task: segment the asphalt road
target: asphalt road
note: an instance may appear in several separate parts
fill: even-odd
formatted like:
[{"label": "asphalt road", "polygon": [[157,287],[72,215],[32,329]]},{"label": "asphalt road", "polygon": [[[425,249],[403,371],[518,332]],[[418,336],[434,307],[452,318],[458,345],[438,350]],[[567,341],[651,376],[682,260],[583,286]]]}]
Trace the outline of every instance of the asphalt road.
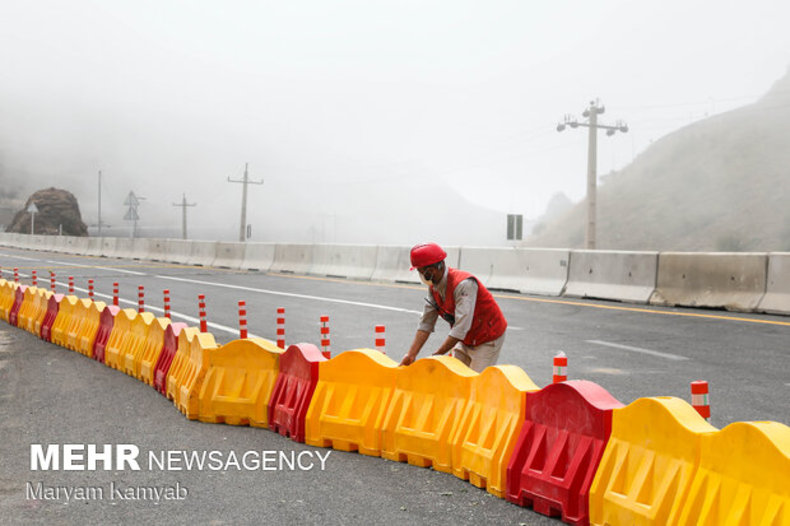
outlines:
[{"label": "asphalt road", "polygon": [[[24,331],[4,324],[0,331],[0,522],[63,524],[133,523],[203,524],[290,523],[354,524],[402,521],[418,524],[560,524],[508,503],[447,474],[355,454],[331,451],[322,471],[317,457],[330,451],[302,445],[265,430],[187,421],[166,399],[141,382],[63,348],[43,342]],[[671,395],[690,400],[689,381],[704,379],[710,381],[712,422],[717,428],[738,420],[771,420],[790,424],[790,318],[716,311],[658,308],[618,303],[495,293],[511,327],[499,362],[520,365],[539,386],[551,382],[553,355],[561,349],[569,356],[569,377],[596,381],[624,404],[644,396]],[[87,279],[94,279],[98,300],[110,297],[114,280],[120,283],[125,306],[137,306],[137,284],[145,285],[147,309],[161,315],[163,288],[171,291],[173,317],[197,326],[197,294],[206,294],[211,332],[220,344],[237,337],[237,300],[246,300],[250,333],[274,340],[276,307],[285,307],[287,342],[319,342],[319,316],[329,314],[333,352],[373,345],[375,324],[386,324],[387,353],[396,360],[403,355],[414,334],[425,291],[422,287],[217,269],[4,249],[0,253],[4,278],[17,266],[26,284],[33,269],[46,281],[51,270],[57,274],[59,291],[64,291],[68,275],[74,276],[79,295],[87,296]],[[141,470],[31,471],[31,444],[134,444],[140,449]],[[219,451],[225,461],[232,454],[300,455],[313,463],[313,469],[240,469],[163,471],[149,468],[147,455],[167,451]],[[104,498],[93,500],[29,499],[27,493],[40,482],[42,488],[59,486],[101,488]],[[189,491],[181,500],[124,500],[111,490],[171,486]],[[442,325],[421,355],[438,346],[447,332]]]}]

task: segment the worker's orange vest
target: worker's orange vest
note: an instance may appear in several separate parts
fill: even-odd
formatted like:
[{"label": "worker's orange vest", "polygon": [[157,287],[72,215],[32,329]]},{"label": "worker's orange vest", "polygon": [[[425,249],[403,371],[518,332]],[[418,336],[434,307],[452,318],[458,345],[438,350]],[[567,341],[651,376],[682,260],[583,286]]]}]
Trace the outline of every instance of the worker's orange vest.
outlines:
[{"label": "worker's orange vest", "polygon": [[470,273],[448,267],[447,283],[444,301],[432,285],[430,291],[440,314],[444,319],[447,314],[454,317],[455,313],[455,303],[454,292],[457,284],[466,279],[471,278],[477,282],[478,288],[476,303],[474,310],[472,324],[463,341],[465,345],[473,347],[496,339],[503,335],[507,327],[507,322],[498,305],[489,291]]}]

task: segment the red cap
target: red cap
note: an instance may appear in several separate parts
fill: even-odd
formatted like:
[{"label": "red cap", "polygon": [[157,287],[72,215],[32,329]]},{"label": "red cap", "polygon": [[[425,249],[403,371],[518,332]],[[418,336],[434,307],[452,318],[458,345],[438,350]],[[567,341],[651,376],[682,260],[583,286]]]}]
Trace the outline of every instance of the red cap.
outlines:
[{"label": "red cap", "polygon": [[410,270],[434,264],[444,260],[447,256],[446,252],[436,243],[425,243],[423,244],[418,244],[411,249],[410,256],[412,266]]}]

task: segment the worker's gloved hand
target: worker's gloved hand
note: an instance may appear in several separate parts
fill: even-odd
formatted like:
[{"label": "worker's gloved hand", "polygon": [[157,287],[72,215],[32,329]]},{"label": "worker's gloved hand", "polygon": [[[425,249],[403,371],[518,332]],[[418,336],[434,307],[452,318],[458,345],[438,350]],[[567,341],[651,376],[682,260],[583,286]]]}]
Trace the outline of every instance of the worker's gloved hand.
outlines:
[{"label": "worker's gloved hand", "polygon": [[411,356],[407,353],[403,358],[400,363],[399,365],[403,366],[407,366],[414,362],[414,357]]}]

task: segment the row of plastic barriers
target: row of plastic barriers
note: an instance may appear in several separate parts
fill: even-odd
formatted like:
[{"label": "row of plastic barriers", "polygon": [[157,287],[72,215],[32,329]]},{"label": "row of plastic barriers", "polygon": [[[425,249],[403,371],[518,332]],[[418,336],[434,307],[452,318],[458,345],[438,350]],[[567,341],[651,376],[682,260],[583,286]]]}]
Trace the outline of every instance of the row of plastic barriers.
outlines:
[{"label": "row of plastic barriers", "polygon": [[450,473],[501,498],[571,524],[630,525],[689,524],[790,525],[790,427],[776,422],[737,422],[717,431],[683,400],[671,397],[640,398],[625,407],[598,384],[579,379],[538,388],[521,368],[508,365],[489,367],[479,375],[452,357],[430,357],[403,368],[382,353],[368,349],[347,350],[328,360],[313,344],[296,344],[284,351],[265,339],[235,340],[219,347],[210,333],[148,314],[0,279],[0,317],[46,340],[90,357],[147,383],[169,399],[188,419],[268,428],[299,442],[399,461]]}]

